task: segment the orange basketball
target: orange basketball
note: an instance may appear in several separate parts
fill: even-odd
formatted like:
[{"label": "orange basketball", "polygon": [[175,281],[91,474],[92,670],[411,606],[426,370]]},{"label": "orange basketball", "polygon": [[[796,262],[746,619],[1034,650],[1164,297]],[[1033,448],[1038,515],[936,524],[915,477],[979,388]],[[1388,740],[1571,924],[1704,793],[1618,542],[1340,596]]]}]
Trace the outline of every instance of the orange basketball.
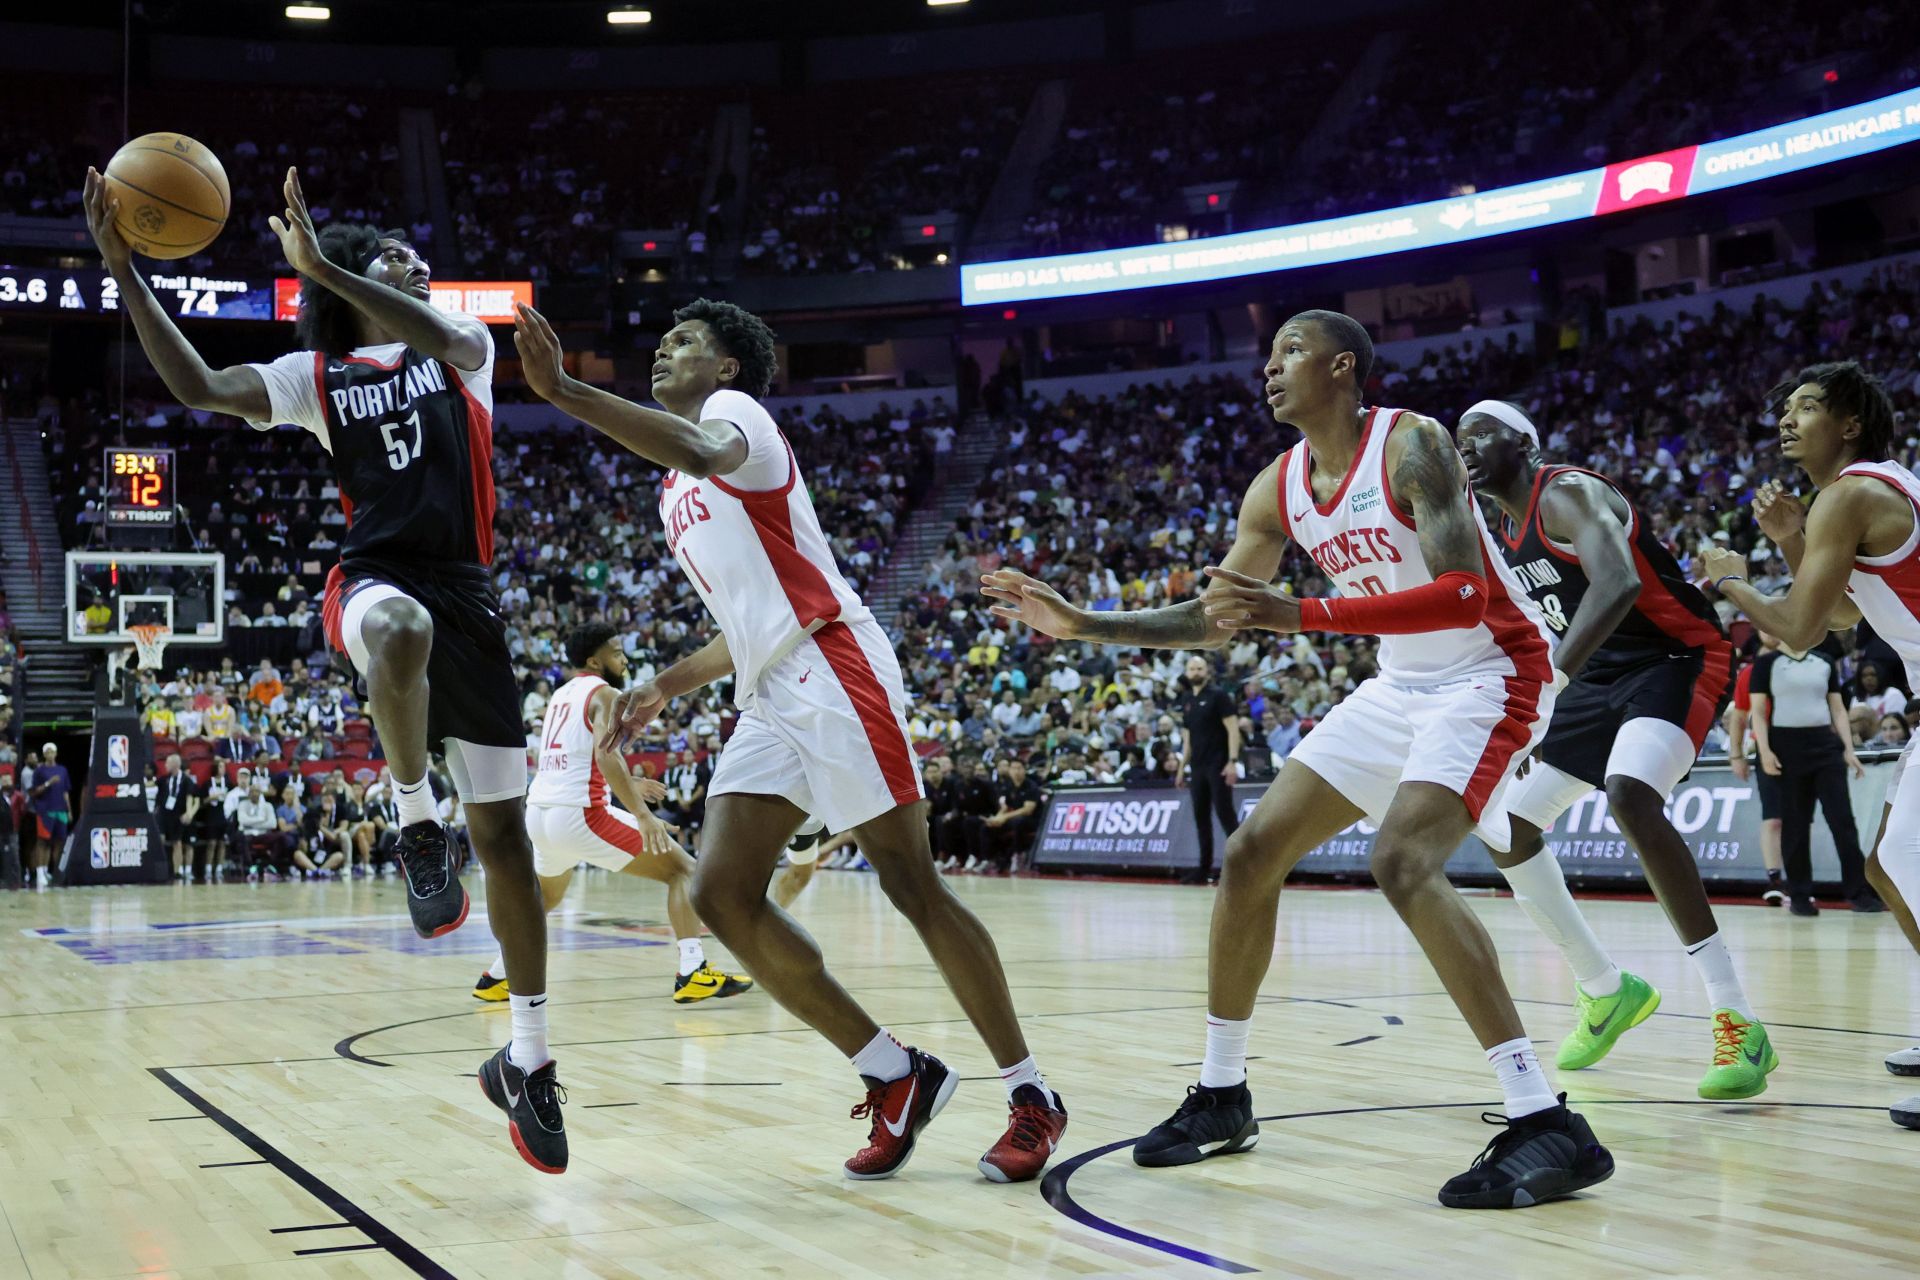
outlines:
[{"label": "orange basketball", "polygon": [[170,133],[152,133],[133,139],[117,151],[104,171],[110,195],[121,202],[115,225],[137,253],[157,259],[170,260],[188,257],[209,245],[221,231],[230,211],[230,190],[222,164],[209,150],[189,137]]}]

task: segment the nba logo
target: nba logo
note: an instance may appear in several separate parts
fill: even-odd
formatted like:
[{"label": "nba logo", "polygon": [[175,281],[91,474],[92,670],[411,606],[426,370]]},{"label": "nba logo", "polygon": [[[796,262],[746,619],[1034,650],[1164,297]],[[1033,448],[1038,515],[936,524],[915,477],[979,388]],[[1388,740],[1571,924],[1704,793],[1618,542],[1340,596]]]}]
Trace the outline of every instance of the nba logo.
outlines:
[{"label": "nba logo", "polygon": [[126,735],[116,734],[109,737],[107,747],[107,760],[109,776],[113,778],[124,778],[128,776],[129,764],[129,741]]},{"label": "nba logo", "polygon": [[109,866],[110,858],[111,832],[108,828],[95,827],[90,834],[90,864],[93,869],[104,869]]}]

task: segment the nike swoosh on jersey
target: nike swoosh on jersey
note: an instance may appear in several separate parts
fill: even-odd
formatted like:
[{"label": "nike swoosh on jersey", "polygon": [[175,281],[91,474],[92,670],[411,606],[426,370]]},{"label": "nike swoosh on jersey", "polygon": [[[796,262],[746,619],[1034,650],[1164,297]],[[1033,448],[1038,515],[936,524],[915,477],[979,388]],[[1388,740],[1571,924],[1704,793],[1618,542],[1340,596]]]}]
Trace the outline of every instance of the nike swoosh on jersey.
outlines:
[{"label": "nike swoosh on jersey", "polygon": [[917,1078],[911,1086],[900,1113],[898,1122],[882,1117],[884,1125],[891,1134],[897,1138],[903,1135],[907,1126],[913,1102],[917,1092]]},{"label": "nike swoosh on jersey", "polygon": [[808,668],[806,672],[800,677],[798,683],[806,683],[811,674],[811,668]]}]

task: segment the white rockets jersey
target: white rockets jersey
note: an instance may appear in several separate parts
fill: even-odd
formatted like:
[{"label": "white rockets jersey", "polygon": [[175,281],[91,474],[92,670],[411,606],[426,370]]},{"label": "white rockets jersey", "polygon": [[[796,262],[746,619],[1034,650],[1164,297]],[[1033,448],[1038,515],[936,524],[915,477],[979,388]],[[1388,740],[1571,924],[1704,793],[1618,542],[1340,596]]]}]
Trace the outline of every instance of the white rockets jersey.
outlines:
[{"label": "white rockets jersey", "polygon": [[1857,462],[1846,467],[1840,475],[1867,476],[1893,486],[1916,508],[1914,528],[1900,548],[1888,555],[1876,557],[1856,557],[1846,591],[1876,634],[1900,655],[1912,686],[1920,689],[1920,684],[1920,649],[1920,479],[1896,461],[1877,462]]},{"label": "white rockets jersey", "polygon": [[607,781],[595,760],[593,728],[587,723],[589,701],[594,691],[608,685],[598,676],[581,674],[568,681],[550,698],[542,724],[538,768],[528,794],[528,803],[587,808],[607,806]]},{"label": "white rockets jersey", "polygon": [[[735,672],[735,703],[744,707],[754,696],[761,674],[818,628],[836,620],[853,624],[871,619],[871,614],[840,572],[789,445],[765,409],[745,393],[721,389],[708,399],[696,418],[733,422],[750,444],[747,462],[726,477],[697,478],[669,471],[662,485],[660,509],[670,549],[726,637]],[[767,486],[739,487],[746,476],[768,481]]]},{"label": "white rockets jersey", "polygon": [[[1398,593],[1432,583],[1436,579],[1424,561],[1411,514],[1403,510],[1393,495],[1385,464],[1387,440],[1402,409],[1370,409],[1353,465],[1333,497],[1324,504],[1315,502],[1310,486],[1311,450],[1304,439],[1283,455],[1278,480],[1280,511],[1287,530],[1345,597]],[[1482,621],[1472,627],[1382,637],[1378,653],[1379,672],[1388,679],[1405,684],[1435,684],[1482,672],[1551,682],[1550,637],[1542,617],[1498,551],[1476,503],[1469,499],[1480,540],[1489,605]]]}]

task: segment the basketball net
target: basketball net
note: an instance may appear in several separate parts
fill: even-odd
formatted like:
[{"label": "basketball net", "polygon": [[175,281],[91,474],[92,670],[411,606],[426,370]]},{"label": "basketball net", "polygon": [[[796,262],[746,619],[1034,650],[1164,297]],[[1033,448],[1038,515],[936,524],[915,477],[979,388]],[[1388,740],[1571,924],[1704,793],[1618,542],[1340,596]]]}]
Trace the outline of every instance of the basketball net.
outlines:
[{"label": "basketball net", "polygon": [[167,638],[170,634],[170,628],[156,624],[136,624],[128,627],[129,634],[133,637],[137,652],[137,666],[141,669],[159,669]]}]

